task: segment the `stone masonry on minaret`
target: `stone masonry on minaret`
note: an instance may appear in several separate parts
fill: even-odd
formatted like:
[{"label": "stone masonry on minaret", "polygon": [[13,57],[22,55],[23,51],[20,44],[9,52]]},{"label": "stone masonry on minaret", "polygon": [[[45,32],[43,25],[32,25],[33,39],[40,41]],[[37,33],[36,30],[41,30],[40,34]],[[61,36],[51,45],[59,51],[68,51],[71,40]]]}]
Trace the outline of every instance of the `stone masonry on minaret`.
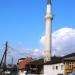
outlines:
[{"label": "stone masonry on minaret", "polygon": [[52,29],[51,31],[52,27],[51,29],[52,23],[52,15],[51,4],[51,0],[47,0],[47,6],[46,10],[47,8],[45,18],[46,23],[45,36],[45,47],[44,58],[44,62],[51,61],[51,45],[52,43],[51,40],[52,42],[51,37],[52,32],[51,34]]}]

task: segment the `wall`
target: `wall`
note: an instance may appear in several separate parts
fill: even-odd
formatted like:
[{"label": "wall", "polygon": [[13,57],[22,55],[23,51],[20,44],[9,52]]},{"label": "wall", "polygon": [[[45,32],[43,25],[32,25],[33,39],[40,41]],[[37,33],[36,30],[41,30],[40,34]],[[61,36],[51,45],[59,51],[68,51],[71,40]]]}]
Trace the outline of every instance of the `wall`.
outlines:
[{"label": "wall", "polygon": [[26,75],[26,71],[23,71],[19,70],[18,75]]},{"label": "wall", "polygon": [[69,61],[65,62],[65,74],[72,73],[74,73],[75,75],[75,61],[73,62],[67,62]]},{"label": "wall", "polygon": [[[62,63],[60,63],[58,64],[46,65],[44,65],[44,75],[56,75],[60,74],[64,75],[64,64]],[[58,66],[57,70],[56,67],[56,66]]]}]

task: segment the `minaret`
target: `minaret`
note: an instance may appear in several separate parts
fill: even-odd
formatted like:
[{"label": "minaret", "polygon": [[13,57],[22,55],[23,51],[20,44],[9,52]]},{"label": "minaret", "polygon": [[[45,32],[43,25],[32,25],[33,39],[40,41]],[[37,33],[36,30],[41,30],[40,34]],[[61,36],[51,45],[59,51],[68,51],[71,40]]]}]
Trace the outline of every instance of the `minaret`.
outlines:
[{"label": "minaret", "polygon": [[45,18],[46,23],[45,36],[45,49],[44,58],[44,62],[51,61],[51,46],[52,42],[50,41],[52,41],[51,38],[52,32],[51,34],[52,29],[51,31],[52,27],[52,12],[51,5],[52,7],[51,0],[47,0],[47,8]]}]

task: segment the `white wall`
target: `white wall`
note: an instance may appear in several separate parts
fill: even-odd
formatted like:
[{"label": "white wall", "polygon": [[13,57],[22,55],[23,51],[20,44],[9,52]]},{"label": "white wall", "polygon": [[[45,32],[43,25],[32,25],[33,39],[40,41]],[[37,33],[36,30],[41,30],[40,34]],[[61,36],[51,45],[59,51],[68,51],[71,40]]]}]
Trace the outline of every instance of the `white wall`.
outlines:
[{"label": "white wall", "polygon": [[18,75],[26,75],[26,71],[23,71],[19,70]]},{"label": "white wall", "polygon": [[[58,64],[46,65],[44,65],[44,75],[54,75],[63,74],[64,75],[64,64],[62,63],[60,63]],[[58,66],[58,69],[56,69],[56,66]],[[63,65],[63,67],[60,66]]]}]

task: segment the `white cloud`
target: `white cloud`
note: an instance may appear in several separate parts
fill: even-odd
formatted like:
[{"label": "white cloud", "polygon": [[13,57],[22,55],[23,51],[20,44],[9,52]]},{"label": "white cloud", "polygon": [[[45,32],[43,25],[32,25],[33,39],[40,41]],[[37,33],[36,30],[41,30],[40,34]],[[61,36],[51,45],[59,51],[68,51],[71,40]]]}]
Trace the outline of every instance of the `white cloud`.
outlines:
[{"label": "white cloud", "polygon": [[39,49],[36,49],[33,51],[38,52],[39,52]]},{"label": "white cloud", "polygon": [[[74,52],[75,50],[75,29],[71,28],[69,28],[65,27],[67,28],[62,28],[58,30],[57,31],[52,33],[52,48],[53,52],[52,50],[53,56],[54,54],[58,55],[62,55],[66,53],[70,53],[67,51]],[[44,44],[45,36],[42,36],[40,40],[40,42],[43,46]]]},{"label": "white cloud", "polygon": [[23,55],[25,57],[29,57],[38,58],[43,57],[43,53],[42,50],[35,48],[37,49],[24,49],[16,51],[15,53],[20,56]]},{"label": "white cloud", "polygon": [[42,36],[40,40],[40,42],[43,46],[45,42],[44,39],[45,41],[45,36]]},{"label": "white cloud", "polygon": [[[68,27],[59,29],[56,31],[52,33],[52,54],[55,55],[63,55],[68,53],[75,52],[75,29],[71,28],[66,28]],[[29,49],[23,48],[20,50],[15,50],[12,52],[10,53],[13,53],[9,55],[13,55],[15,58],[16,59],[17,58],[26,57],[30,57],[30,56],[34,58],[38,58],[43,56],[44,54],[44,48],[43,46],[43,50],[42,48],[41,50],[36,48],[34,49]],[[40,43],[44,46],[44,45],[45,36],[42,36],[40,40]],[[16,55],[19,57],[15,57]]]}]

